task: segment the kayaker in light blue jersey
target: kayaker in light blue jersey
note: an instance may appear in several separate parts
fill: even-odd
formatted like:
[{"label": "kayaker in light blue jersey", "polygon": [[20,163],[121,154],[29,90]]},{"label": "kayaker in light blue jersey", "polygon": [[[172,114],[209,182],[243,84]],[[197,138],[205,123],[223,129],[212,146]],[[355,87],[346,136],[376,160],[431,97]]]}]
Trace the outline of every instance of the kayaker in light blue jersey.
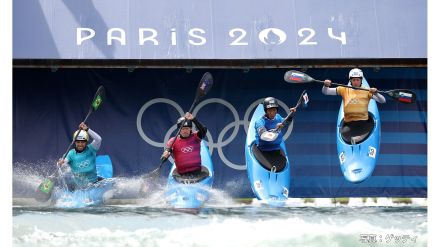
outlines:
[{"label": "kayaker in light blue jersey", "polygon": [[[73,135],[75,139],[75,148],[70,150],[64,160],[60,159],[57,163],[61,166],[67,163],[70,167],[73,175],[73,189],[79,188],[83,188],[102,179],[97,176],[96,165],[96,151],[100,148],[101,142],[101,137],[87,126],[84,122],[79,125],[80,130],[77,130]],[[87,145],[89,139],[89,135],[93,139],[92,143]],[[70,184],[69,189],[72,189],[72,184]]]},{"label": "kayaker in light blue jersey", "polygon": [[[275,140],[271,141],[267,141],[260,139],[264,132],[275,130],[278,126],[278,128],[282,128],[282,122],[284,119],[277,113],[279,105],[276,99],[272,97],[268,97],[263,101],[263,105],[265,113],[262,117],[255,122],[256,138],[256,144],[258,148],[262,151],[270,151],[281,150],[280,144],[281,144],[283,136],[279,135]],[[295,112],[296,110],[294,107],[289,110]],[[286,125],[290,123],[291,119],[286,123]]]}]

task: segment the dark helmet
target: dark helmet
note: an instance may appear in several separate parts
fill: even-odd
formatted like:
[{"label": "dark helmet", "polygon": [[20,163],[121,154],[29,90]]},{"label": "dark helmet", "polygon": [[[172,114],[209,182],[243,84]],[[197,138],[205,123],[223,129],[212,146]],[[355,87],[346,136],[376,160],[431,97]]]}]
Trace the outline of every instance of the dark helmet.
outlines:
[{"label": "dark helmet", "polygon": [[273,97],[268,97],[264,99],[263,103],[264,111],[265,111],[270,108],[278,108],[279,106],[277,100]]},{"label": "dark helmet", "polygon": [[192,122],[191,120],[187,120],[183,117],[182,117],[178,119],[177,122],[177,128],[181,128],[180,127],[182,124],[183,122],[183,126],[181,127],[188,127],[192,128]]}]

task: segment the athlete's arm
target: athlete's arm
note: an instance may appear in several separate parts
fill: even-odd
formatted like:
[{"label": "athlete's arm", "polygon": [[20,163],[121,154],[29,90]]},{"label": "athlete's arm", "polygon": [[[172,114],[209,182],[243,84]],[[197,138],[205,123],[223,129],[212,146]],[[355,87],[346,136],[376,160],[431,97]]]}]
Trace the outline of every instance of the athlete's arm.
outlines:
[{"label": "athlete's arm", "polygon": [[88,130],[88,134],[89,134],[92,139],[93,137],[93,142],[91,144],[94,149],[97,150],[99,149],[102,141],[102,138],[95,132],[89,128]]},{"label": "athlete's arm", "polygon": [[385,97],[379,93],[375,93],[377,94],[373,94],[373,98],[376,102],[381,103],[385,103],[386,101]]},{"label": "athlete's arm", "polygon": [[262,134],[268,130],[265,127],[264,120],[265,119],[261,118],[255,122],[255,128],[259,136],[260,138]]},{"label": "athlete's arm", "polygon": [[197,129],[198,130],[197,135],[200,139],[202,139],[206,136],[207,130],[207,128],[197,120],[198,119],[194,117],[192,120],[194,123]]},{"label": "athlete's arm", "polygon": [[328,95],[337,95],[337,93],[336,88],[331,88],[324,86],[323,85],[322,92],[323,94]]}]

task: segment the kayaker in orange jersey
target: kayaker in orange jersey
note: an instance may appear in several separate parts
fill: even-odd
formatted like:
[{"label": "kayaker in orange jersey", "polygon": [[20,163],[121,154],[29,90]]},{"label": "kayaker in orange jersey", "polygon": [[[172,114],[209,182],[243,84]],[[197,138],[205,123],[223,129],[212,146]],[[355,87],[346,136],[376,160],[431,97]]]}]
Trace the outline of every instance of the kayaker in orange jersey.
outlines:
[{"label": "kayaker in orange jersey", "polygon": [[[368,122],[373,120],[369,119],[368,109],[368,105],[371,98],[380,103],[385,103],[386,101],[383,95],[379,94],[377,88],[369,88],[369,91],[360,90],[339,86],[335,88],[330,88],[331,80],[324,80],[324,85],[321,92],[326,95],[339,95],[342,97],[344,104],[344,125],[340,131],[343,136],[349,133],[358,132],[362,132],[365,127],[369,126]],[[353,87],[362,87],[363,74],[362,70],[358,68],[354,68],[349,73],[349,79]]]}]

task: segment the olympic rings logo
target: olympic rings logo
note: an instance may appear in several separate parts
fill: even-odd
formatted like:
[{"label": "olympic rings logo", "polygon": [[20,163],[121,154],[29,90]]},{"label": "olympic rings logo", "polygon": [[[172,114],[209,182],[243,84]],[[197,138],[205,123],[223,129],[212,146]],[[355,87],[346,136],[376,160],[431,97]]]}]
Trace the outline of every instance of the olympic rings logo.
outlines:
[{"label": "olympic rings logo", "polygon": [[189,153],[193,151],[193,146],[187,146],[189,147],[185,147],[181,148],[181,152],[185,153]]},{"label": "olympic rings logo", "polygon": [[[220,132],[216,141],[215,142],[209,130],[209,126],[207,126],[208,130],[205,140],[209,148],[211,156],[215,148],[217,149],[219,156],[223,163],[231,168],[238,170],[246,170],[246,164],[236,164],[228,160],[223,152],[223,148],[231,143],[236,137],[241,126],[243,126],[245,133],[247,133],[250,121],[251,113],[256,107],[260,103],[265,99],[263,98],[257,99],[246,110],[242,121],[237,111],[233,105],[226,101],[220,98],[209,98],[199,103],[194,109],[192,113],[195,116],[205,106],[209,104],[219,104],[225,106],[233,114],[234,121],[227,124]],[[183,116],[184,112],[180,105],[170,99],[162,98],[156,98],[145,103],[140,109],[138,113],[136,123],[138,132],[144,141],[153,146],[163,148],[177,128],[174,123],[166,133],[162,142],[155,141],[148,137],[143,130],[142,125],[142,118],[145,111],[153,105],[161,103],[170,105],[176,109],[179,116]],[[288,138],[292,131],[294,125],[289,125],[289,126],[283,137],[284,140]],[[286,111],[284,112],[290,112],[289,108],[283,101],[278,101],[280,107]],[[234,129],[228,138],[224,140],[226,133],[232,128]],[[172,158],[170,162],[173,162]]]},{"label": "olympic rings logo", "polygon": [[81,162],[76,166],[79,168],[85,168],[89,166],[90,166],[90,162],[89,160],[85,160]]}]

